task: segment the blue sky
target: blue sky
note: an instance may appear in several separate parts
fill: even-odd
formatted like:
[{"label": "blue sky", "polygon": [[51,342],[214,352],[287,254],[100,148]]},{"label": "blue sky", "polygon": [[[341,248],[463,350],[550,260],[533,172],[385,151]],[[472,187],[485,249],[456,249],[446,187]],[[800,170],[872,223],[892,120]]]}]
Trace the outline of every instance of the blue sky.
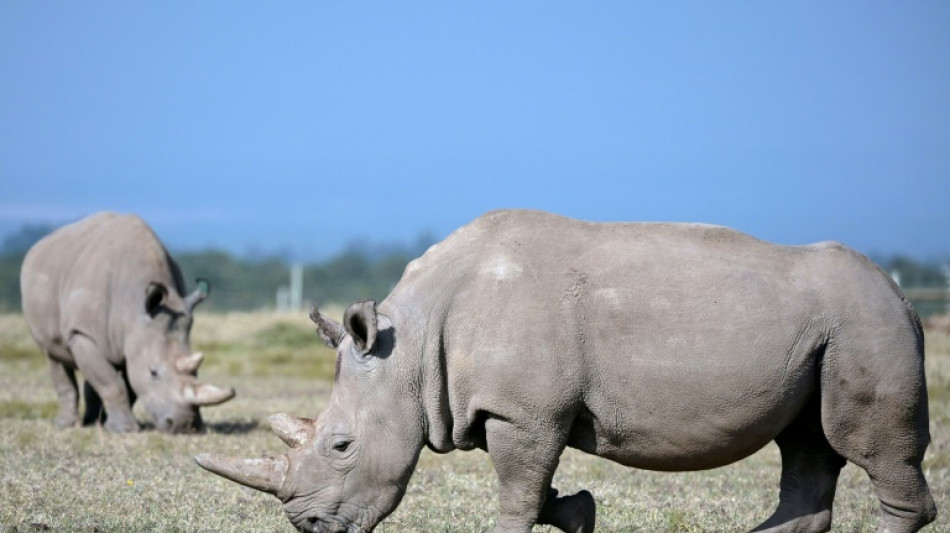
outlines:
[{"label": "blue sky", "polygon": [[412,242],[423,231],[440,237],[491,208],[530,207],[590,220],[674,220],[725,224],[773,241],[790,244],[836,239],[867,253],[899,253],[927,259],[950,254],[950,2],[890,2],[479,2],[475,3],[203,2],[0,2],[0,237],[27,222],[63,222],[103,209],[141,214],[174,251],[214,246],[236,251],[281,251],[306,260],[332,255],[350,242]]}]

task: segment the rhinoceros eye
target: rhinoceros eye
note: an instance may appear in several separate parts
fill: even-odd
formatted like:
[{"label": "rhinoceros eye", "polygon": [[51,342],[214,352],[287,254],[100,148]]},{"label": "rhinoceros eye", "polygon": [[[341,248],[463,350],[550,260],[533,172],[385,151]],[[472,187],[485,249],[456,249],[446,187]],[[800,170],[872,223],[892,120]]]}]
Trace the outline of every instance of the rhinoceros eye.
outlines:
[{"label": "rhinoceros eye", "polygon": [[153,379],[157,379],[159,374],[158,369],[152,366],[149,370],[150,374]]},{"label": "rhinoceros eye", "polygon": [[339,453],[343,453],[347,451],[352,441],[341,441],[333,445],[333,450]]}]

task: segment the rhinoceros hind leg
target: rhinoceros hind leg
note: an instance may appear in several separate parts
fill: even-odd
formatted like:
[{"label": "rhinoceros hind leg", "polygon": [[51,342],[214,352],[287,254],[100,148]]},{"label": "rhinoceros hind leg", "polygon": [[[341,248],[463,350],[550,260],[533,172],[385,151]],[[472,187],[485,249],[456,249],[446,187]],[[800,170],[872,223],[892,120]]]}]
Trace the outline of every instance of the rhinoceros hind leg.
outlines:
[{"label": "rhinoceros hind leg", "polygon": [[878,533],[914,533],[935,520],[937,512],[935,504],[920,466],[920,459],[907,461],[901,458],[892,458],[888,460],[885,453],[883,457],[870,458],[869,465],[864,467],[870,477],[881,506],[882,513]]},{"label": "rhinoceros hind leg", "polygon": [[59,402],[59,409],[53,423],[59,428],[74,427],[78,421],[77,409],[78,405],[78,388],[74,370],[49,357],[49,371]]},{"label": "rhinoceros hind leg", "polygon": [[782,464],[779,504],[772,516],[752,531],[772,533],[821,533],[831,530],[832,508],[838,475],[846,460],[837,454],[825,438],[820,425],[816,402],[812,402],[801,415],[775,439],[781,452]]},{"label": "rhinoceros hind leg", "polygon": [[[829,442],[840,455],[863,469],[869,476],[882,508],[878,533],[914,533],[935,519],[937,510],[920,465],[930,440],[926,384],[923,365],[922,338],[913,339],[912,332],[899,337],[904,342],[882,341],[875,337],[843,339],[839,345],[851,347],[849,351],[840,351],[833,365],[824,364],[823,379],[829,386],[822,388],[822,423]],[[908,353],[908,346],[915,348],[915,353]]]},{"label": "rhinoceros hind leg", "polygon": [[105,413],[101,399],[99,395],[88,381],[84,381],[83,394],[85,402],[85,411],[82,422],[83,426],[98,424],[105,421]]},{"label": "rhinoceros hind leg", "polygon": [[596,505],[592,495],[588,490],[583,490],[573,495],[562,497],[557,497],[557,489],[549,488],[547,499],[539,515],[537,524],[546,524],[551,525],[567,533],[593,533],[595,525],[596,513]]},{"label": "rhinoceros hind leg", "polygon": [[[864,424],[856,431],[843,435],[838,439],[841,452],[850,461],[858,465],[868,473],[882,509],[878,533],[915,533],[936,518],[937,510],[921,467],[925,450],[929,442],[928,421],[926,403],[887,405],[893,398],[879,398],[876,407],[881,413],[891,413],[892,417],[875,414],[863,418]],[[926,399],[926,393],[922,386],[920,394]]]}]

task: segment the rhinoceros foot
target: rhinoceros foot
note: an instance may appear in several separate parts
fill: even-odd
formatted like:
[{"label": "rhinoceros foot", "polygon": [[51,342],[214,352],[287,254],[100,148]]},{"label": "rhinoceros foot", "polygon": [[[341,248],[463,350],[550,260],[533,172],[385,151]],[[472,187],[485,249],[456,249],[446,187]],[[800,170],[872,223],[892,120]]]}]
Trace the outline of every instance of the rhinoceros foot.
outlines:
[{"label": "rhinoceros foot", "polygon": [[548,498],[538,520],[538,524],[549,524],[567,533],[593,533],[596,519],[596,505],[592,494],[585,489],[575,494],[564,497],[557,497],[556,489],[551,489]]},{"label": "rhinoceros foot", "polygon": [[53,420],[54,425],[59,428],[70,428],[78,426],[78,418],[75,412],[72,413],[61,413],[57,414]]},{"label": "rhinoceros foot", "polygon": [[104,427],[111,432],[116,433],[130,433],[139,431],[139,423],[133,418],[120,416],[116,417],[111,415],[107,417]]}]

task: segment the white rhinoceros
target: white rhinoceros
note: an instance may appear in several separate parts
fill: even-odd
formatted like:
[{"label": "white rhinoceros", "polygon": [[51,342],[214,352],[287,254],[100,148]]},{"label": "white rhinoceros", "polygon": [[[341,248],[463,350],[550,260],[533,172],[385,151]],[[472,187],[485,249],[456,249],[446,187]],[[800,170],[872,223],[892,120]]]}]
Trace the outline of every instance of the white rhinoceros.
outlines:
[{"label": "white rhinoceros", "polygon": [[866,258],[841,245],[777,246],[722,227],[692,224],[640,223],[588,223],[532,211],[492,211],[457,231],[408,265],[400,282],[378,307],[370,300],[350,306],[341,325],[316,312],[312,316],[323,339],[338,348],[337,375],[328,408],[315,420],[276,415],[270,419],[273,429],[292,449],[277,458],[235,459],[206,453],[195,458],[202,467],[232,480],[278,496],[290,521],[302,532],[368,532],[399,504],[423,445],[440,452],[478,448],[488,451],[499,479],[497,532],[529,532],[535,524],[551,524],[564,531],[588,533],[594,529],[595,503],[587,491],[561,498],[549,484],[566,445],[635,468],[675,471],[715,468],[742,459],[775,439],[783,459],[778,509],[755,530],[774,532],[821,532],[830,529],[836,478],[847,460],[868,472],[883,509],[879,532],[914,532],[935,519],[936,509],[920,466],[930,436],[920,320],[892,280]]},{"label": "white rhinoceros", "polygon": [[201,279],[195,292],[185,297],[185,285],[178,266],[148,226],[136,216],[101,213],[63,227],[39,241],[27,253],[21,269],[22,310],[31,334],[48,358],[50,372],[60,405],[55,424],[65,428],[77,424],[78,387],[75,372],[78,368],[84,377],[85,423],[93,423],[105,416],[105,427],[116,432],[137,431],[139,426],[130,409],[138,397],[160,431],[183,432],[202,429],[199,407],[221,403],[233,397],[235,390],[198,382],[195,375],[203,356],[190,350],[189,339],[195,305],[205,298],[211,285]]}]

